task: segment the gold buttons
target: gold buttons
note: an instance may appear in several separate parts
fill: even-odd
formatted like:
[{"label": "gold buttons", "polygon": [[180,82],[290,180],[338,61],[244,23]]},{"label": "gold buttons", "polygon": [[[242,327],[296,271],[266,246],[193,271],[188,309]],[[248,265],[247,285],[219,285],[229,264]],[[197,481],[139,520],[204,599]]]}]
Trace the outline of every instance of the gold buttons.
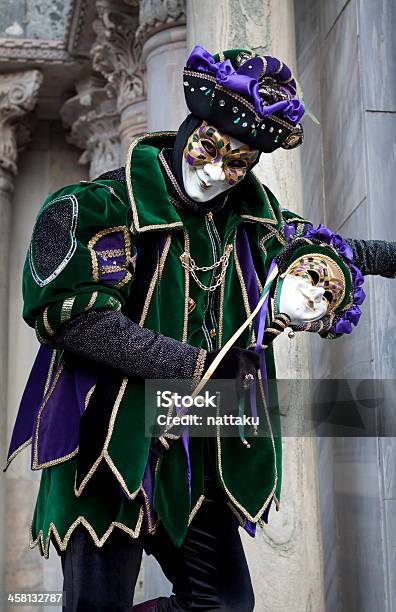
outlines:
[{"label": "gold buttons", "polygon": [[216,336],[216,332],[215,328],[212,328],[210,331],[210,336],[211,338],[215,338]]},{"label": "gold buttons", "polygon": [[207,214],[208,220],[211,221],[213,220],[213,214],[210,210]]}]

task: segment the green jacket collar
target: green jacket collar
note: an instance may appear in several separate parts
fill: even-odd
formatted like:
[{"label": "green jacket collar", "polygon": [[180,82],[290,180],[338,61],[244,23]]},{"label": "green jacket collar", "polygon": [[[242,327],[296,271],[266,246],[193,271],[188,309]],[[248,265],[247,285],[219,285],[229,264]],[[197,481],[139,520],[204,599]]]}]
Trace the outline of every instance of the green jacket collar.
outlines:
[{"label": "green jacket collar", "polygon": [[[182,221],[171,201],[158,160],[158,154],[162,148],[168,148],[173,146],[176,132],[155,132],[143,135],[132,142],[127,155],[126,166],[126,178],[128,195],[132,211],[132,228],[135,233],[159,230],[170,230],[183,227]],[[242,185],[231,190],[229,202],[234,204],[234,210],[242,220],[271,224],[279,227],[281,223],[279,205],[270,192],[264,188],[254,174],[251,173]]]}]

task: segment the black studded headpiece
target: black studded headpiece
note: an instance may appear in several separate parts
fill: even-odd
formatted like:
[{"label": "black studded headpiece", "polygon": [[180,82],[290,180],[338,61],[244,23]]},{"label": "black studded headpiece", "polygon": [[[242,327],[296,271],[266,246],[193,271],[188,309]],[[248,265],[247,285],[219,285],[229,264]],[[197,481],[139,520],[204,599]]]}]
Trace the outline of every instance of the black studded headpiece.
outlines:
[{"label": "black studded headpiece", "polygon": [[300,121],[304,113],[304,105],[296,95],[296,83],[288,66],[276,58],[269,56],[260,56],[246,50],[234,49],[213,56],[197,44],[190,55],[183,73],[183,79],[186,102],[189,109],[195,116],[212,124],[229,135],[265,153],[270,153],[278,148],[291,149],[301,144],[303,139],[303,130]]}]

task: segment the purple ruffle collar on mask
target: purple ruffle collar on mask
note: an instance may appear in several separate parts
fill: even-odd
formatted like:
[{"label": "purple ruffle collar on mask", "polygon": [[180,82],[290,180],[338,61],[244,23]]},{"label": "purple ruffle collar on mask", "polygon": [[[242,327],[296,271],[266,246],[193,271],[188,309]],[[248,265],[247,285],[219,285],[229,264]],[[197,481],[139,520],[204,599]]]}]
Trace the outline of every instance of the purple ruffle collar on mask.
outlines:
[{"label": "purple ruffle collar on mask", "polygon": [[[300,121],[305,111],[303,103],[296,96],[296,83],[288,66],[275,58],[268,56],[262,57],[258,56],[250,58],[235,71],[230,60],[225,60],[221,62],[215,62],[213,56],[200,45],[196,45],[187,60],[187,67],[192,70],[213,73],[218,83],[230,90],[249,97],[253,102],[257,114],[264,118],[276,113],[280,114],[287,120],[295,125]],[[289,96],[289,100],[283,100],[270,105],[265,105],[259,94],[259,77],[268,76],[276,80],[284,92]]]},{"label": "purple ruffle collar on mask", "polygon": [[359,307],[363,302],[365,298],[365,293],[362,287],[364,280],[363,273],[353,264],[353,253],[351,248],[343,239],[340,235],[334,233],[328,228],[321,223],[316,229],[310,229],[305,233],[304,237],[322,242],[332,246],[347,264],[351,272],[353,287],[353,302],[348,309],[337,315],[333,324],[329,331],[336,334],[350,334],[353,329],[352,324],[356,326],[358,323],[361,315],[361,311]]}]

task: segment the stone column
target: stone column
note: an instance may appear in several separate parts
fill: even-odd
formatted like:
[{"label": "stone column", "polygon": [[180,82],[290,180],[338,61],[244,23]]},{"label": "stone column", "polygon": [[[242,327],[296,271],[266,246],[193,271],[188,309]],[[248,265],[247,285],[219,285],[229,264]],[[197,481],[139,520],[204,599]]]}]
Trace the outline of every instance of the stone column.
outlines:
[{"label": "stone column", "polygon": [[89,164],[89,177],[94,179],[104,172],[120,167],[123,163],[121,152],[119,133],[120,116],[117,110],[115,98],[108,95],[102,79],[91,76],[79,80],[76,84],[77,95],[66,101],[62,107],[60,113],[64,125],[70,129],[68,141],[84,151],[79,160],[82,165]]},{"label": "stone column", "polygon": [[[7,432],[7,422],[12,421],[15,415],[7,415],[7,365],[8,343],[9,262],[11,211],[14,183],[17,172],[17,156],[18,146],[26,143],[29,134],[26,116],[35,106],[39,89],[42,81],[42,75],[37,69],[0,75],[0,322],[0,430],[2,457],[2,466],[4,466],[6,449],[9,439]],[[2,549],[0,565],[0,575],[5,577],[3,588],[30,588],[27,584],[19,584],[13,571],[20,552],[26,550],[28,517],[21,522],[26,523],[26,531],[15,533],[13,526],[16,513],[21,514],[24,504],[18,503],[18,490],[14,485],[18,484],[20,493],[29,491],[30,487],[25,488],[18,477],[2,477],[0,481],[0,536],[5,545]]]},{"label": "stone column", "polygon": [[[283,481],[280,511],[271,510],[269,525],[259,530],[255,541],[246,536],[244,541],[256,595],[256,608],[262,612],[293,609],[297,612],[324,611],[322,563],[318,509],[317,462],[313,439],[307,438],[283,437]],[[211,52],[234,48],[248,48],[264,54],[275,55],[288,64],[296,72],[294,8],[292,0],[220,0],[216,2],[209,0],[187,0],[187,46],[189,50],[198,43]],[[275,194],[283,207],[302,214],[302,182],[299,150],[289,151],[280,150],[270,155],[263,155],[256,171],[259,177]],[[278,339],[275,344],[278,379],[308,379],[310,372],[307,338],[297,334],[292,341],[286,336]],[[297,392],[290,394],[290,407],[282,419],[283,432],[291,431],[291,424],[300,421],[305,399]]]},{"label": "stone column", "polygon": [[185,0],[142,0],[140,6],[138,35],[143,44],[142,59],[146,64],[147,70],[147,101],[148,127],[150,131],[165,130],[176,130],[187,115],[188,111],[184,101],[184,96],[182,82],[182,71],[185,64],[186,54]]},{"label": "stone column", "polygon": [[138,2],[134,0],[96,0],[98,17],[93,26],[98,38],[91,51],[94,69],[103,75],[107,81],[107,93],[115,97],[117,109],[120,116],[119,132],[123,160],[131,140],[147,131],[145,73],[141,58],[141,43],[136,34],[138,23]]}]

